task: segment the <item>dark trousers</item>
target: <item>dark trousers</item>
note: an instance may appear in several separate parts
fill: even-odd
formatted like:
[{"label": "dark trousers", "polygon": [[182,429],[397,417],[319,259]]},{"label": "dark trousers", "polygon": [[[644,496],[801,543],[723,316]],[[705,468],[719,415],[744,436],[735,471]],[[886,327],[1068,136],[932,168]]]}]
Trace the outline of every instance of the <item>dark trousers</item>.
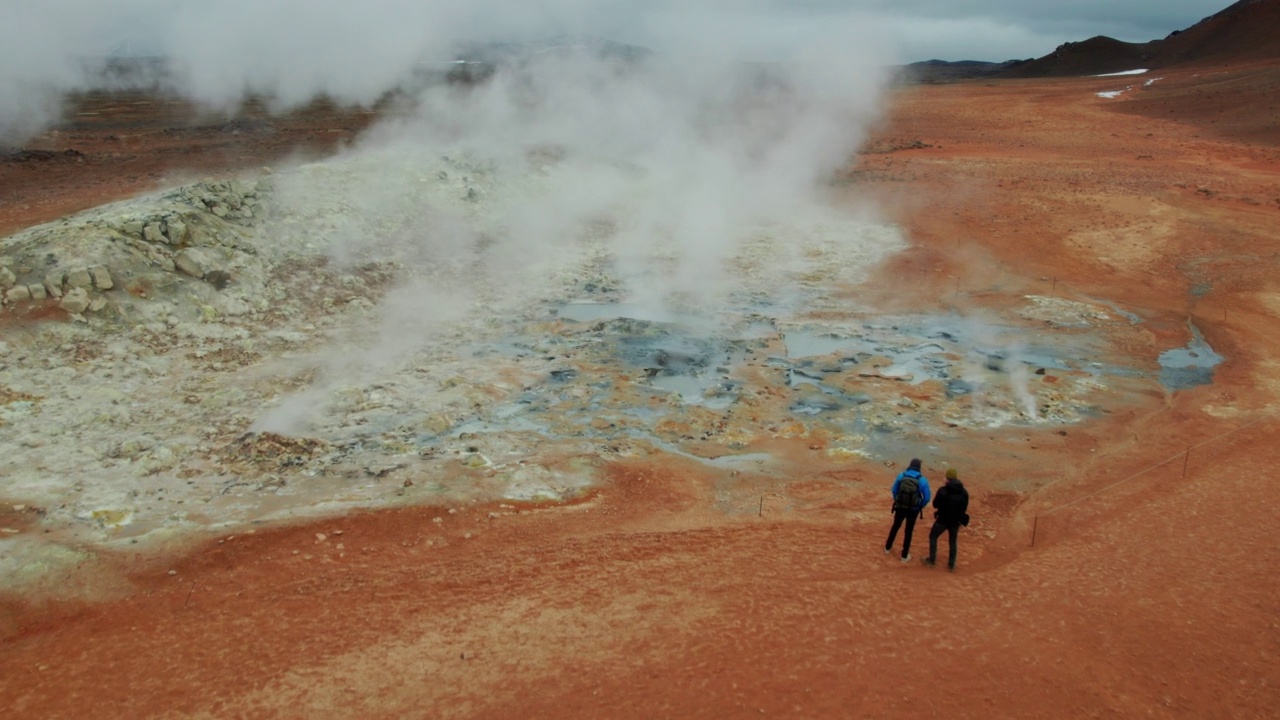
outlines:
[{"label": "dark trousers", "polygon": [[903,547],[901,555],[904,558],[908,557],[914,529],[918,515],[918,511],[903,512],[895,510],[893,523],[885,545],[886,552],[892,548],[899,529],[905,521],[905,531],[903,539]]},{"label": "dark trousers", "polygon": [[929,533],[929,562],[935,562],[937,557],[937,542],[941,534],[945,531],[949,534],[949,553],[948,564],[950,568],[954,568],[957,560],[957,539],[959,527],[959,523],[947,524],[936,520]]}]

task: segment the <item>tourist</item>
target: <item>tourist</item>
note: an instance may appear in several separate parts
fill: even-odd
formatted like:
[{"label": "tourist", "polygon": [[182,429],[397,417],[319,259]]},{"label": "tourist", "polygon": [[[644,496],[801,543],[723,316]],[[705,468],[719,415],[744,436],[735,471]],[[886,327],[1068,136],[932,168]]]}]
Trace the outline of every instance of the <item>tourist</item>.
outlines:
[{"label": "tourist", "polygon": [[898,475],[890,489],[894,500],[892,508],[894,519],[884,550],[886,555],[890,553],[900,527],[905,523],[901,561],[905,564],[910,558],[910,547],[915,524],[918,517],[922,516],[923,509],[929,502],[931,495],[928,479],[921,473],[921,460],[912,459],[907,470]]},{"label": "tourist", "polygon": [[921,562],[929,567],[936,564],[938,538],[945,529],[949,535],[949,570],[954,572],[957,558],[957,539],[959,526],[969,524],[969,516],[967,512],[969,497],[966,489],[958,477],[956,468],[949,468],[946,472],[946,482],[936,495],[932,504],[935,509],[935,522],[929,534],[929,557]]}]

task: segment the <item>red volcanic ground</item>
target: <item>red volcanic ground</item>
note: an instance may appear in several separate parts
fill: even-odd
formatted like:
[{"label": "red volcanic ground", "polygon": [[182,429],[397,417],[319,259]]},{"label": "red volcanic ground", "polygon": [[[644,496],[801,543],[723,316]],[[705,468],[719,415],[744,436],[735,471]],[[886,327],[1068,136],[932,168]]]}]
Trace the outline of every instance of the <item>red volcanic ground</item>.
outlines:
[{"label": "red volcanic ground", "polygon": [[[1145,310],[1146,350],[1184,346],[1189,319],[1225,359],[1211,384],[1151,397],[1070,428],[975,434],[925,460],[928,474],[945,458],[959,466],[973,499],[956,574],[882,555],[891,467],[806,465],[799,447],[796,476],[780,479],[754,515],[728,517],[714,504],[715,482],[706,467],[678,461],[611,465],[609,483],[595,496],[571,506],[420,508],[373,512],[217,539],[161,557],[105,556],[76,581],[95,588],[91,599],[10,597],[1,618],[0,692],[14,717],[289,717],[556,718],[1273,717],[1280,697],[1280,547],[1275,538],[1277,452],[1280,314],[1280,151],[1272,93],[1280,67],[1256,65],[1165,70],[1147,76],[1003,81],[900,89],[880,135],[852,165],[842,186],[851,199],[873,195],[907,231],[913,247],[878,272],[865,292],[918,309],[1012,307],[1028,294],[1107,299]],[[288,118],[188,129],[180,108],[155,99],[89,101],[73,127],[41,140],[48,153],[8,159],[0,167],[0,230],[11,231],[181,177],[278,162],[298,151],[323,153],[362,128],[369,118],[318,106]],[[1055,475],[1055,482],[1030,496],[1010,490],[1026,474]],[[0,527],[33,528],[29,514],[5,512]],[[1095,94],[1137,86],[1112,100]]]}]

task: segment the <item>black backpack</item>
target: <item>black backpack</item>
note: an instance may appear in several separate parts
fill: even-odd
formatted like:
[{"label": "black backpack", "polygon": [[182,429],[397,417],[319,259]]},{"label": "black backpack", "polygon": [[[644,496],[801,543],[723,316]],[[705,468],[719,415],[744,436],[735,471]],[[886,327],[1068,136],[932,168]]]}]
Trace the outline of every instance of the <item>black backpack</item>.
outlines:
[{"label": "black backpack", "polygon": [[923,504],[923,495],[920,489],[918,475],[904,475],[901,479],[894,500],[893,508],[894,512],[901,512],[908,513],[917,511]]},{"label": "black backpack", "polygon": [[969,500],[967,490],[961,486],[954,486],[949,483],[938,490],[935,517],[938,521],[948,524],[956,523],[967,526],[969,522],[967,511]]}]

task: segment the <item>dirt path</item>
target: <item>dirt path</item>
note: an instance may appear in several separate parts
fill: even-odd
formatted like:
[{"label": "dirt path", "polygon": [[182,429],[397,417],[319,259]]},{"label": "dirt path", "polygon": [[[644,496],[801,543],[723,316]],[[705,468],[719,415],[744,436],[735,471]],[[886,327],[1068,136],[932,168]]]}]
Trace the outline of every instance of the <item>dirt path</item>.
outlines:
[{"label": "dirt path", "polygon": [[[139,591],[128,599],[84,611],[12,638],[2,663],[16,713],[75,718],[90,703],[98,716],[283,717],[753,717],[761,713],[796,717],[909,716],[927,715],[1049,717],[1151,713],[1159,717],[1262,717],[1274,697],[1277,602],[1269,569],[1280,557],[1262,522],[1218,510],[1251,490],[1266,464],[1242,452],[1237,459],[1160,483],[1162,493],[1114,505],[1103,495],[1069,533],[974,570],[965,562],[955,575],[886,557],[877,550],[885,527],[882,498],[863,493],[859,522],[847,525],[798,517],[727,524],[698,522],[692,509],[651,532],[610,493],[583,507],[485,521],[484,509],[466,511],[436,525],[432,509],[357,517],[214,545],[181,562],[174,577],[158,570],[137,578]],[[985,543],[966,531],[961,553],[981,561]],[[1243,444],[1262,442],[1277,429],[1273,422],[1254,428]],[[687,484],[694,477],[651,473],[648,483]],[[1258,517],[1280,510],[1267,493]]]},{"label": "dirt path", "polygon": [[[905,91],[885,132],[888,152],[867,156],[854,169],[851,193],[875,192],[887,201],[916,244],[870,288],[887,298],[907,279],[940,291],[912,302],[974,311],[1011,305],[1033,291],[1101,297],[1141,309],[1154,347],[1184,344],[1190,317],[1226,360],[1213,385],[1136,401],[1133,409],[1057,433],[1028,433],[938,449],[938,456],[966,457],[975,524],[961,535],[961,568],[953,575],[881,554],[890,471],[779,479],[776,490],[790,502],[767,506],[761,517],[727,515],[714,507],[714,477],[684,464],[616,464],[609,487],[589,502],[568,508],[422,508],[366,514],[212,541],[177,559],[110,558],[99,571],[125,573],[129,589],[99,604],[10,607],[0,659],[0,693],[21,717],[308,717],[558,718],[597,717],[1271,717],[1280,695],[1280,604],[1274,572],[1280,552],[1271,534],[1280,496],[1265,489],[1280,456],[1275,449],[1277,291],[1273,275],[1280,200],[1267,199],[1280,168],[1276,147],[1242,143],[1182,120],[1151,119],[1181,101],[1198,80],[1189,72],[1168,77],[1142,97],[1146,114],[1116,113],[1092,93],[1109,89],[1103,79],[958,85]],[[1059,481],[1029,499],[1003,490],[1009,479],[1031,472],[1053,472]],[[1243,426],[1241,430],[1179,456],[1188,448]],[[920,555],[927,524],[913,546]]]}]

